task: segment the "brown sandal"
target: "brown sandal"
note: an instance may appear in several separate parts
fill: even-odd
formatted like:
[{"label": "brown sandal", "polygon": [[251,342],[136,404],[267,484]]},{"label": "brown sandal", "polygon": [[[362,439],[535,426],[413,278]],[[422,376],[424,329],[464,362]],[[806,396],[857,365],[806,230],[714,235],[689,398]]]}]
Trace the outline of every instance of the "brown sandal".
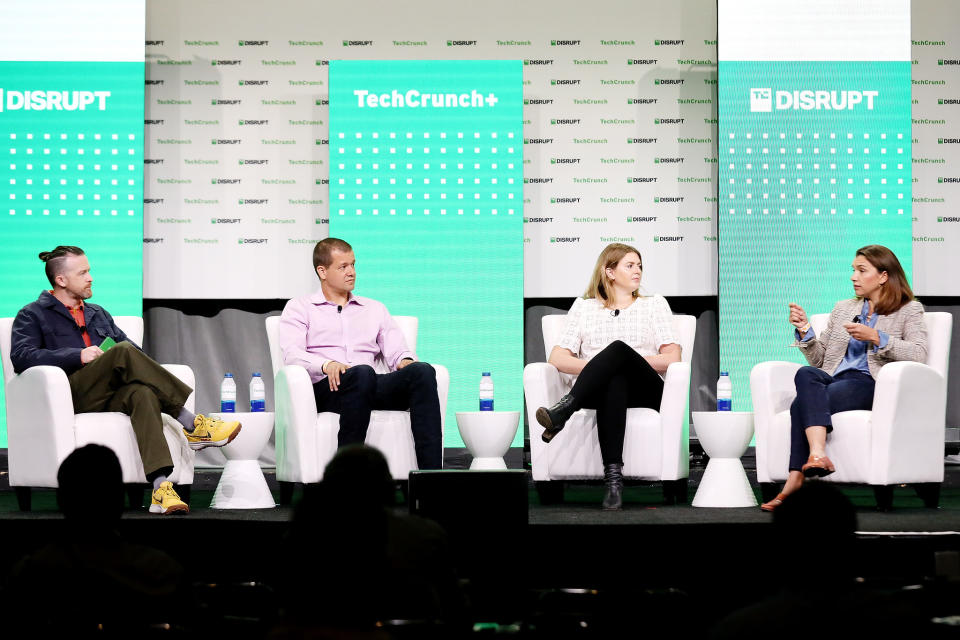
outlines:
[{"label": "brown sandal", "polygon": [[783,501],[786,497],[787,494],[779,493],[774,499],[762,504],[760,507],[762,511],[771,512],[781,505]]}]

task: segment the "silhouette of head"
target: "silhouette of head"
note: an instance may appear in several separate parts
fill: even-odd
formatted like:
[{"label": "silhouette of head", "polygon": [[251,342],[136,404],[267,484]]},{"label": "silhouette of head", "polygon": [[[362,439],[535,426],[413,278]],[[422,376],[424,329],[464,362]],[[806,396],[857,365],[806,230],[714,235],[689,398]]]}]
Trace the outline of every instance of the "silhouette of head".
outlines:
[{"label": "silhouette of head", "polygon": [[[780,548],[786,549],[785,557],[795,564],[793,568],[797,576],[814,575],[820,578],[827,576],[836,579],[847,577],[852,566],[852,552],[857,526],[857,518],[855,508],[848,498],[831,483],[817,481],[806,483],[802,488],[788,496],[774,513],[774,528]],[[816,566],[816,571],[809,570]]]},{"label": "silhouette of head", "polygon": [[120,519],[124,505],[124,488],[120,463],[115,453],[109,448],[95,444],[89,444],[75,450],[64,459],[58,471],[57,503],[67,521],[81,526],[111,528]]},{"label": "silhouette of head", "polygon": [[340,498],[348,500],[352,503],[370,506],[388,506],[394,502],[395,490],[387,461],[379,450],[365,445],[352,445],[340,449],[325,469],[323,482],[324,492],[329,499]]}]

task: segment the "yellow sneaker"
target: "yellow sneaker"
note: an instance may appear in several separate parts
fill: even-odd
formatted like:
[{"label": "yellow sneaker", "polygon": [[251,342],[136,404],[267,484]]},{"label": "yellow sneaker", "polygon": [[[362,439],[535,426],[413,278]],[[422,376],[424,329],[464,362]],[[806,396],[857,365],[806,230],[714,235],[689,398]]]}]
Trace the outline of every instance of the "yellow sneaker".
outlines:
[{"label": "yellow sneaker", "polygon": [[194,432],[183,431],[192,450],[199,450],[209,447],[221,447],[229,443],[237,436],[241,429],[241,424],[237,421],[226,422],[222,420],[210,418],[199,413],[194,419]]},{"label": "yellow sneaker", "polygon": [[189,513],[189,506],[179,498],[170,481],[162,482],[159,488],[152,493],[152,500],[149,512],[167,515],[179,513],[185,514]]}]

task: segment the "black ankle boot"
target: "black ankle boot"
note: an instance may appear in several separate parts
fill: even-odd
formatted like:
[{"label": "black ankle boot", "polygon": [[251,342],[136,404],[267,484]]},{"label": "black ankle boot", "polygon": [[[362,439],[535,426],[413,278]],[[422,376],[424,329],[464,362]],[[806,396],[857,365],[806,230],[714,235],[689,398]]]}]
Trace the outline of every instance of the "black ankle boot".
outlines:
[{"label": "black ankle boot", "polygon": [[619,463],[604,464],[604,471],[605,493],[602,505],[602,510],[620,510],[622,506],[623,477],[622,472],[623,465]]},{"label": "black ankle boot", "polygon": [[564,427],[565,423],[577,409],[574,398],[570,393],[562,397],[556,404],[549,408],[539,407],[536,413],[536,419],[545,429],[541,437],[543,441],[549,443],[558,432]]}]

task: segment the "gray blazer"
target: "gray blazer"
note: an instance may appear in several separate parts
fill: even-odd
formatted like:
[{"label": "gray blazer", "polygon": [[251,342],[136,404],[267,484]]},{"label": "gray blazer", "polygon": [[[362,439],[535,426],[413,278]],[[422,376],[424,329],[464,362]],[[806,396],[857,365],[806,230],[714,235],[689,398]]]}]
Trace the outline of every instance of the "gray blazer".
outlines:
[{"label": "gray blazer", "polygon": [[[886,346],[876,351],[870,346],[867,350],[867,362],[872,377],[876,379],[881,367],[889,362],[905,360],[925,363],[927,355],[927,337],[922,304],[915,299],[889,315],[879,315],[875,328],[888,334],[889,340]],[[803,353],[810,365],[817,367],[832,375],[842,361],[846,353],[850,337],[843,325],[862,312],[863,299],[855,298],[836,302],[823,335],[817,336],[809,341],[796,343]]]}]

